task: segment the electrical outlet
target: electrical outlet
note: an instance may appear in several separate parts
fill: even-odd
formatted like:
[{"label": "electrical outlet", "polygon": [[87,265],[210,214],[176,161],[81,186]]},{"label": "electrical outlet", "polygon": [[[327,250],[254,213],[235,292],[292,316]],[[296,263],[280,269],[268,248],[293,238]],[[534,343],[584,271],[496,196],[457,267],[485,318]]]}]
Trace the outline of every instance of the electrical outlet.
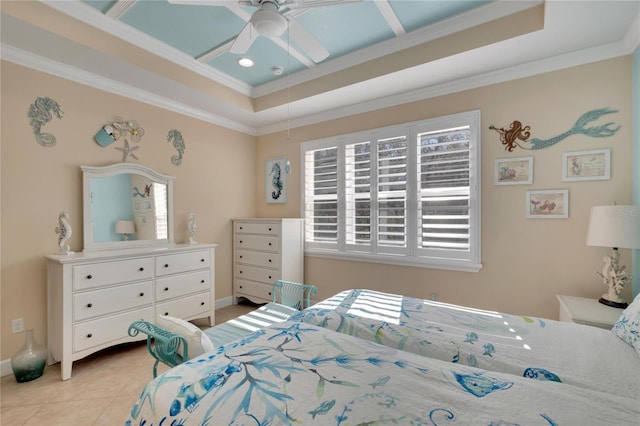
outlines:
[{"label": "electrical outlet", "polygon": [[24,325],[23,318],[20,318],[12,320],[12,333],[19,333],[24,331]]}]

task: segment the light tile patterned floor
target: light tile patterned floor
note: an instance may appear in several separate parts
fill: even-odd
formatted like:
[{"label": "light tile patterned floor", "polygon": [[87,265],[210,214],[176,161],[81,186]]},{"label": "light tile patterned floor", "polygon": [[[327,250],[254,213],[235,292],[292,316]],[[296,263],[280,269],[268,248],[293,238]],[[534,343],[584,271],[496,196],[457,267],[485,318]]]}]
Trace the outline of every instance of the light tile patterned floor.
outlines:
[{"label": "light tile patterned floor", "polygon": [[[31,425],[36,426],[56,426],[123,425],[134,403],[145,384],[152,379],[153,358],[147,353],[145,342],[137,342],[103,350],[73,364],[71,379],[63,382],[60,378],[60,364],[48,366],[43,376],[33,381],[25,383],[17,383],[13,375],[2,377],[0,384],[0,425],[7,426]],[[230,306],[216,311],[216,323],[218,324],[246,313],[257,307],[251,304],[242,304],[235,306]],[[167,370],[166,366],[160,365],[159,373]]]}]

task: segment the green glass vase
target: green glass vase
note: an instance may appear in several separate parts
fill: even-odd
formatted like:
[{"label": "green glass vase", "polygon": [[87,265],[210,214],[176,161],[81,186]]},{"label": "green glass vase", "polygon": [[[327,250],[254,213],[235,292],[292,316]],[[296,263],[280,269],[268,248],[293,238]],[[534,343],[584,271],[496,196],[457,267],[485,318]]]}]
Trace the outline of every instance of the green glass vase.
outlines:
[{"label": "green glass vase", "polygon": [[48,351],[45,347],[35,342],[33,335],[33,329],[25,330],[25,341],[24,345],[11,359],[11,364],[15,378],[19,383],[26,382],[36,379],[42,376],[46,367]]}]

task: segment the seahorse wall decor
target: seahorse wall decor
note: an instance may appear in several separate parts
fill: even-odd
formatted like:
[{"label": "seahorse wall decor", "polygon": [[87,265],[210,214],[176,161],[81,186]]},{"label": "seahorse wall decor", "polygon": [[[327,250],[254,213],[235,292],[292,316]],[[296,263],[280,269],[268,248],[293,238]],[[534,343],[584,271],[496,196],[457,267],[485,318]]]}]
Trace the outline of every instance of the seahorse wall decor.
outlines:
[{"label": "seahorse wall decor", "polygon": [[34,103],[29,106],[28,116],[34,133],[36,137],[36,141],[41,145],[45,147],[53,147],[56,143],[56,139],[54,135],[49,133],[42,133],[41,130],[42,126],[52,120],[54,114],[59,119],[61,119],[63,112],[56,101],[47,97],[37,97]]},{"label": "seahorse wall decor", "polygon": [[174,148],[178,151],[178,155],[173,155],[171,158],[171,162],[176,166],[180,166],[182,162],[185,149],[185,143],[182,134],[177,129],[173,129],[169,131],[167,138],[167,142],[172,142]]},{"label": "seahorse wall decor", "polygon": [[613,129],[615,122],[609,122],[600,126],[586,127],[589,123],[594,121],[607,114],[617,113],[619,110],[612,110],[607,107],[590,111],[584,114],[579,118],[571,129],[552,138],[543,140],[536,138],[528,139],[531,135],[530,130],[530,126],[523,126],[520,121],[513,121],[508,129],[500,128],[491,125],[489,129],[497,131],[500,135],[501,144],[505,145],[505,150],[511,152],[517,147],[528,150],[535,150],[547,148],[575,134],[582,134],[591,137],[600,138],[613,136],[622,127],[619,125]]}]

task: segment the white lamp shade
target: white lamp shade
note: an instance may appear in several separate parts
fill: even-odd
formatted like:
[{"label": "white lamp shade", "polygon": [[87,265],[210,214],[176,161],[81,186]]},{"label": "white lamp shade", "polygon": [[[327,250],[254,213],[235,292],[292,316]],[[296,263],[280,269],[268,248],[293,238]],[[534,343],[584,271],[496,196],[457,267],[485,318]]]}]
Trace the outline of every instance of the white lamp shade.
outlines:
[{"label": "white lamp shade", "polygon": [[133,221],[123,220],[118,220],[120,221],[116,221],[115,230],[116,234],[134,234],[135,232],[134,222]]},{"label": "white lamp shade", "polygon": [[586,242],[587,245],[617,248],[627,248],[636,249],[640,248],[640,206],[630,205],[616,205],[612,206],[596,206],[591,209],[589,225]]}]

